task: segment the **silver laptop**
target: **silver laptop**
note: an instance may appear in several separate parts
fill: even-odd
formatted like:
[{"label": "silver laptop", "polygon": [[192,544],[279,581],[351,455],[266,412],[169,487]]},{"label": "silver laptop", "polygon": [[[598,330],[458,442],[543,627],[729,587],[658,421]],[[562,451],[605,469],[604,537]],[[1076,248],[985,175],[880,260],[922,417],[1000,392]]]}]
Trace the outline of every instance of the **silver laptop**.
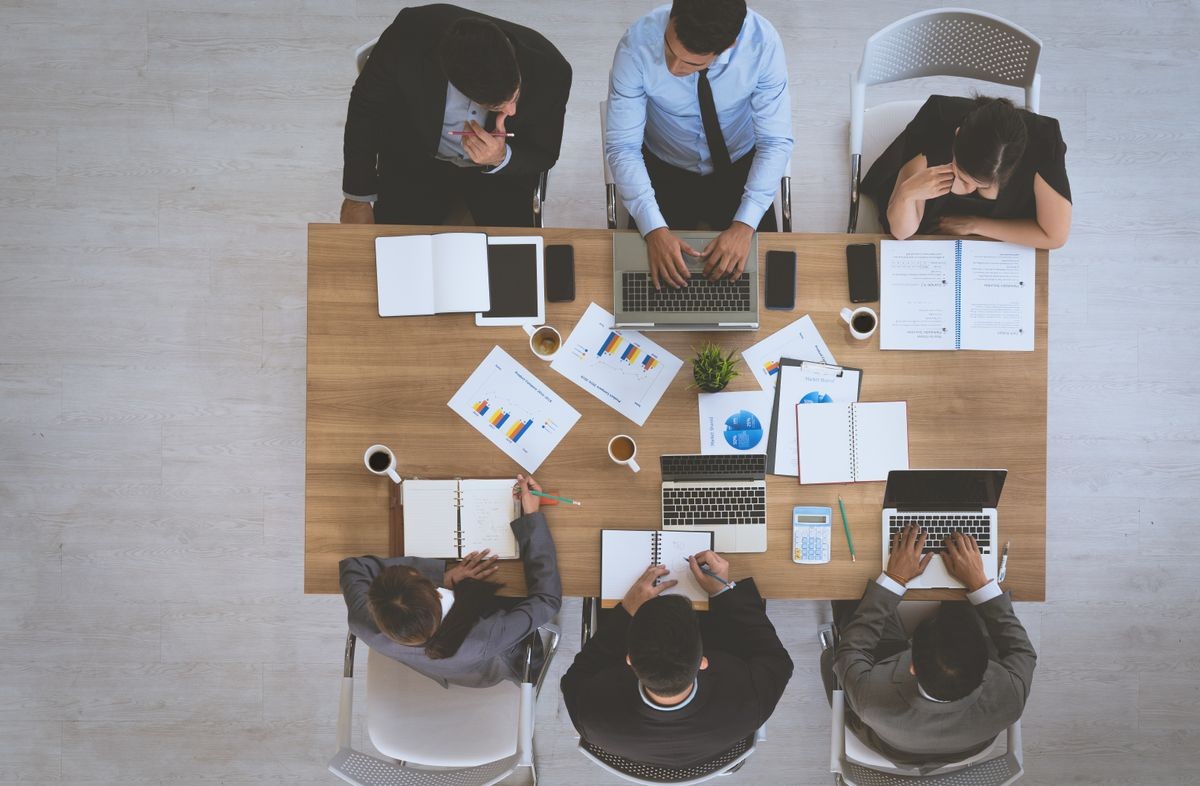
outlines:
[{"label": "silver laptop", "polygon": [[[615,327],[648,330],[756,330],[759,325],[758,305],[759,299],[757,234],[753,236],[744,273],[737,282],[724,278],[711,283],[703,277],[704,260],[695,257],[683,256],[691,275],[688,286],[676,289],[664,283],[661,290],[655,290],[649,271],[646,244],[637,232],[616,232],[613,237]],[[698,252],[720,233],[695,231],[675,233]]]},{"label": "silver laptop", "polygon": [[706,531],[713,533],[713,549],[718,552],[764,552],[767,546],[766,511],[765,454],[744,454],[722,455],[674,454],[659,457],[662,476],[662,526],[663,530]]},{"label": "silver laptop", "polygon": [[945,539],[955,530],[974,536],[982,554],[985,573],[990,580],[997,577],[998,523],[996,510],[1007,471],[996,469],[941,469],[937,470],[892,470],[888,475],[882,514],[883,564],[887,564],[894,535],[911,522],[925,530],[928,536],[924,550],[935,554],[924,572],[908,584],[908,588],[956,588],[964,586],[949,574],[940,555]]}]

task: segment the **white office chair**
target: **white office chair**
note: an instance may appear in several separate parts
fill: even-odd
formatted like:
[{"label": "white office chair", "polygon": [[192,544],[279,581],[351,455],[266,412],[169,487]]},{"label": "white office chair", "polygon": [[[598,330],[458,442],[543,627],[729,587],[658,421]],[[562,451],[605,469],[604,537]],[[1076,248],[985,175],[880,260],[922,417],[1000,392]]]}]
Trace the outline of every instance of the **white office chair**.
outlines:
[{"label": "white office chair", "polygon": [[347,636],[337,732],[338,750],[327,766],[331,772],[354,786],[491,786],[521,769],[532,784],[537,782],[533,753],[535,701],[561,638],[557,626],[547,625],[533,635],[541,638],[545,659],[537,676],[532,674],[533,636],[526,645],[525,675],[520,686],[507,681],[488,688],[445,687],[400,663],[374,651],[369,651],[367,683],[367,729],[372,745],[390,759],[382,759],[352,749],[354,634]]},{"label": "white office chair", "polygon": [[[974,755],[923,774],[917,768],[892,761],[871,747],[845,724],[845,692],[837,685],[832,693],[831,712],[830,769],[838,786],[1006,786],[1015,782],[1023,775],[1023,754],[1020,719],[1006,730],[1002,746],[999,735],[991,746]],[[936,613],[940,603],[935,601],[901,601],[899,611],[904,630],[910,636],[920,622]],[[819,634],[823,650],[836,647],[836,635],[832,624],[822,628]]]},{"label": "white office chair", "polygon": [[[669,784],[673,786],[690,786],[737,772],[756,750],[759,743],[766,739],[765,724],[749,736],[707,761],[687,767],[671,767],[634,761],[609,752],[580,737],[577,748],[583,755],[602,769],[625,781],[646,786]],[[585,596],[582,609],[581,647],[585,645],[596,628],[600,603],[599,599]]]},{"label": "white office chair", "polygon": [[[544,219],[544,205],[548,184],[548,171],[541,171],[539,175],[532,200],[533,221],[536,228],[542,228]],[[355,49],[355,55],[356,73],[361,74],[363,69],[379,39],[377,37]],[[464,206],[460,205],[455,208],[447,219],[448,223],[455,225],[465,225],[469,223],[466,219],[469,215]]]},{"label": "white office chair", "polygon": [[864,232],[882,232],[875,210],[870,209],[860,217],[860,178],[924,105],[924,100],[890,102],[865,109],[866,87],[931,76],[965,77],[1024,88],[1028,111],[1038,112],[1041,79],[1037,71],[1042,42],[1022,28],[999,17],[970,9],[944,8],[916,13],[892,23],[867,39],[858,73],[851,75],[851,104],[849,138],[851,175],[848,232],[853,234],[861,223]]},{"label": "white office chair", "polygon": [[[606,195],[606,211],[607,225],[609,229],[624,229],[629,226],[630,216],[616,189],[615,180],[604,150],[607,122],[607,100],[599,101],[601,158],[603,166]],[[774,199],[774,209],[776,214],[777,226],[781,232],[792,232],[791,165],[790,157]]]}]

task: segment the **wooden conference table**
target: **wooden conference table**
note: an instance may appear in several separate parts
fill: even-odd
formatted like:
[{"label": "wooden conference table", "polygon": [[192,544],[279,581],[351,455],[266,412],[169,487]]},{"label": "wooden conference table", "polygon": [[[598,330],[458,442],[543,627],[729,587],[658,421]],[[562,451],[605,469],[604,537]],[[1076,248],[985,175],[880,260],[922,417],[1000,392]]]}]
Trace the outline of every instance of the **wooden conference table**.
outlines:
[{"label": "wooden conference table", "polygon": [[[583,501],[584,507],[549,507],[546,512],[556,543],[565,595],[594,597],[599,591],[599,529],[606,528],[657,529],[660,525],[659,454],[700,451],[696,391],[690,388],[692,348],[708,340],[739,351],[808,313],[840,364],[864,369],[861,400],[907,400],[912,468],[995,467],[1009,469],[999,509],[1001,543],[1011,540],[1006,586],[1018,600],[1044,601],[1046,506],[1047,252],[1037,252],[1036,352],[881,352],[877,334],[863,343],[852,338],[837,314],[847,301],[844,248],[847,243],[879,240],[878,236],[830,234],[760,234],[759,254],[779,248],[798,252],[797,303],[794,311],[761,310],[758,332],[653,334],[654,339],[686,362],[644,427],[640,428],[553,370],[530,351],[526,334],[519,327],[477,328],[472,314],[383,319],[378,317],[373,242],[376,236],[451,231],[455,228],[312,224],[309,228],[305,538],[305,592],[338,593],[338,561],[354,554],[388,555],[389,480],[370,474],[363,465],[364,449],[377,442],[392,447],[404,478],[514,477],[521,469],[446,406],[449,399],[495,344],[501,346],[583,415],[535,475],[543,488]],[[735,579],[753,575],[765,597],[818,599],[856,598],[881,568],[880,510],[883,482],[801,487],[795,478],[768,476],[768,549],[765,553],[728,555]],[[612,311],[611,231],[590,229],[541,230],[547,244],[568,243],[575,247],[576,301],[547,304],[547,321],[566,336],[592,300]],[[858,560],[851,563],[841,526],[835,526],[830,564],[797,566],[790,559],[790,508],[801,503],[835,507],[838,494],[844,498]],[[608,460],[605,445],[618,432],[635,436],[642,471],[637,474]],[[497,574],[510,594],[522,594],[525,580],[515,560]],[[754,390],[758,386],[744,364],[728,390]],[[531,234],[531,230],[488,229],[489,234]],[[929,591],[915,596],[954,597],[950,591]]]}]

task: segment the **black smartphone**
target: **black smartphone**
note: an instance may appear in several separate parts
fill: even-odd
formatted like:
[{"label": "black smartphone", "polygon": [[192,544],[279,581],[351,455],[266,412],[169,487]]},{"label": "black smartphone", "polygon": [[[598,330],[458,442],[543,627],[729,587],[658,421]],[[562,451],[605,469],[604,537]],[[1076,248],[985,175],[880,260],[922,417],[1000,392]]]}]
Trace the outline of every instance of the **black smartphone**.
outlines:
[{"label": "black smartphone", "polygon": [[575,300],[575,285],[573,247],[569,245],[550,245],[545,248],[545,277],[546,297],[548,302],[569,302]]},{"label": "black smartphone", "polygon": [[876,246],[870,242],[846,246],[847,269],[850,301],[854,304],[879,301],[879,284],[876,259]]},{"label": "black smartphone", "polygon": [[777,251],[767,251],[766,256],[766,278],[765,282],[766,308],[776,310],[792,310],[795,306],[796,255],[794,252]]}]

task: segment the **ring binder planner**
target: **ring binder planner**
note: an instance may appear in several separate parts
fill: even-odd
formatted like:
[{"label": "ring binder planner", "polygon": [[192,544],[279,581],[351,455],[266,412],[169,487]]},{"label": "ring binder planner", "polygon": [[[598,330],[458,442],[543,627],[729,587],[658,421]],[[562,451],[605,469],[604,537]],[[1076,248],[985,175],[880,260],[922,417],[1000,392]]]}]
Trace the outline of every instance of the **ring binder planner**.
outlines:
[{"label": "ring binder planner", "polygon": [[405,556],[460,559],[469,552],[488,549],[502,559],[510,559],[519,557],[519,548],[510,526],[511,521],[520,516],[519,504],[513,494],[513,481],[509,479],[474,479],[428,480],[409,479],[403,482],[401,492],[404,525],[403,548]]},{"label": "ring binder planner", "polygon": [[797,440],[798,476],[800,484],[845,483],[886,480],[890,470],[908,469],[907,402],[895,402],[854,402],[842,404],[795,405]]}]

